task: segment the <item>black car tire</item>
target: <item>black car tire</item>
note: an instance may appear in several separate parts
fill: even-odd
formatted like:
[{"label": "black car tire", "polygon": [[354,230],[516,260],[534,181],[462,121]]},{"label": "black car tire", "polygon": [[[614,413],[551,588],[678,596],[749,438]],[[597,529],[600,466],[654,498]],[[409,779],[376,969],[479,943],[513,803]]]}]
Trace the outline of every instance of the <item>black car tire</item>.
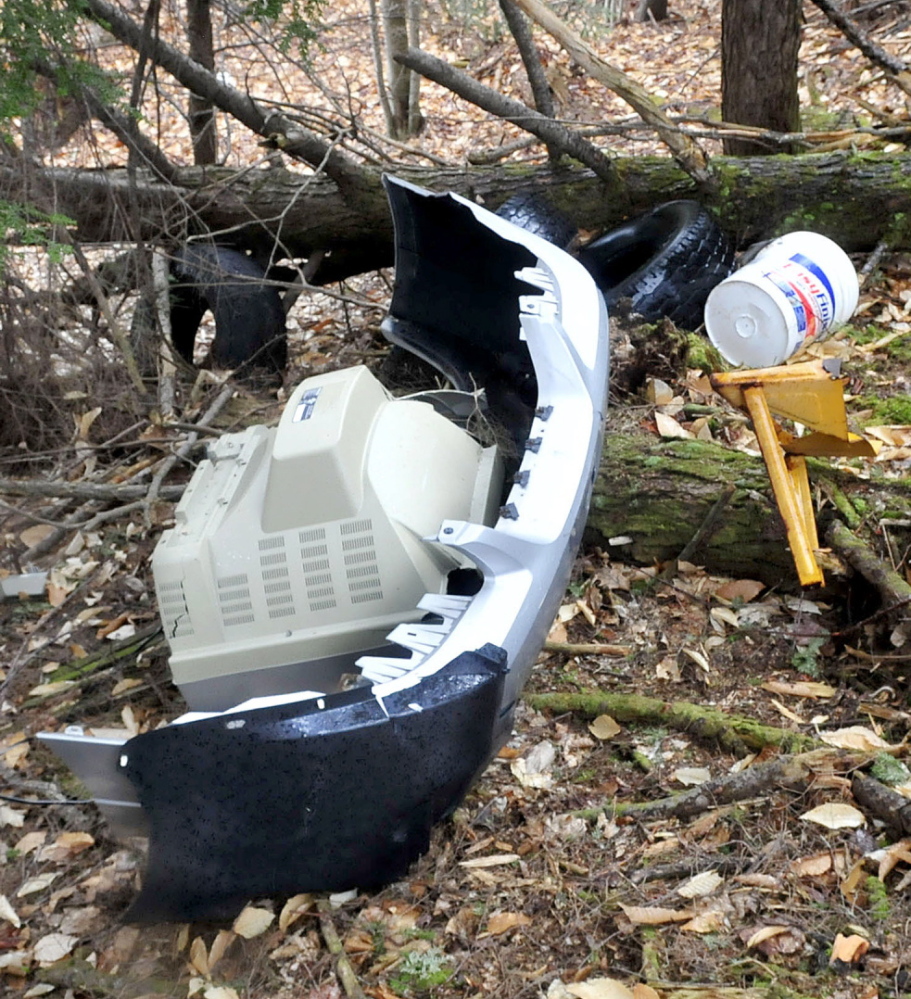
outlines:
[{"label": "black car tire", "polygon": [[679,200],[663,204],[592,241],[579,252],[579,259],[592,275],[609,308],[621,299],[631,299],[633,310],[650,321],[666,316],[683,328],[694,330],[702,324],[704,305],[712,289],[733,271],[735,259],[734,246],[705,208],[695,201]]},{"label": "black car tire", "polygon": [[287,364],[287,347],[284,310],[278,288],[261,283],[267,278],[266,271],[251,258],[233,249],[205,244],[188,244],[175,253],[170,269],[172,279],[170,317],[172,342],[176,351],[189,363],[193,363],[195,339],[203,316],[209,309],[215,318],[215,335],[210,354],[212,363],[218,367],[249,370],[264,369],[280,374]]},{"label": "black car tire", "polygon": [[578,229],[567,214],[552,204],[548,199],[535,192],[524,192],[512,196],[497,209],[495,214],[530,232],[538,235],[565,250],[571,246],[578,236]]}]

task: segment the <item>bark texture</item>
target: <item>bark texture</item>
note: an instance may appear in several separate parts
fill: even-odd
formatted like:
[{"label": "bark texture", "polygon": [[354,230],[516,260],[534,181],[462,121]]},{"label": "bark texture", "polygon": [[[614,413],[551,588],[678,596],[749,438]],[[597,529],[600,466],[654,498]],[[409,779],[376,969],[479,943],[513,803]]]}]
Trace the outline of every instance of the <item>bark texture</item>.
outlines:
[{"label": "bark texture", "polygon": [[[801,8],[800,0],[722,0],[722,116],[726,122],[757,126],[781,132],[799,132],[800,119],[797,80]],[[755,155],[783,151],[744,139],[726,139],[724,146],[729,155]]]},{"label": "bark texture", "polygon": [[[713,443],[694,440],[664,440],[642,433],[611,432],[609,419],[601,466],[596,480],[585,540],[617,553],[619,559],[651,566],[675,559],[699,531],[716,501],[729,486],[734,490],[695,550],[688,554],[689,560],[719,574],[754,577],[764,582],[796,586],[797,579],[784,528],[776,506],[764,464],[760,459]],[[911,481],[904,479],[875,482],[836,472],[826,461],[811,462],[810,479],[824,497],[835,490],[862,509],[872,528],[881,520],[906,520],[911,514]],[[818,515],[822,529],[833,516],[830,504]],[[612,546],[611,539],[630,539]]]},{"label": "bark texture", "polygon": [[[53,169],[25,178],[14,166],[0,167],[0,185],[6,198],[44,202],[78,221],[75,238],[91,242],[134,240],[179,241],[189,234],[207,230],[230,233],[239,245],[270,253],[277,239],[281,255],[308,257],[317,250],[332,251],[314,279],[319,284],[392,263],[392,228],[379,171],[362,171],[359,194],[353,199],[329,177],[282,169],[237,172],[221,168],[181,168],[174,171],[172,185],[145,174],[133,185],[126,170],[88,171]],[[701,198],[740,246],[785,231],[808,228],[830,236],[849,252],[870,252],[883,237],[893,249],[911,249],[911,229],[900,221],[911,216],[911,156],[838,152],[786,158],[713,159],[710,168],[718,178],[719,194]],[[669,199],[699,197],[692,179],[665,157],[615,159],[615,179],[607,182],[582,169],[535,167],[420,168],[396,166],[396,175],[436,191],[452,190],[494,209],[514,193],[539,191],[585,229],[600,232]]]}]

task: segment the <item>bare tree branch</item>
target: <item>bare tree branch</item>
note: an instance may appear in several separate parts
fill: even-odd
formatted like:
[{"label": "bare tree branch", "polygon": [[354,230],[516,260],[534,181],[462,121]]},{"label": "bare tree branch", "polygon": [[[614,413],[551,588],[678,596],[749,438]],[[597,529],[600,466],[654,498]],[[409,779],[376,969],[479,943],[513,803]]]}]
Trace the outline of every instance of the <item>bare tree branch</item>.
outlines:
[{"label": "bare tree branch", "polygon": [[[299,158],[317,169],[321,169],[349,196],[356,196],[363,186],[363,173],[338,147],[278,112],[267,112],[248,95],[230,86],[172,46],[155,37],[149,46],[151,59],[193,93],[208,100],[289,155]],[[120,41],[138,52],[144,43],[142,27],[107,0],[86,0],[84,10]]]},{"label": "bare tree branch", "polygon": [[402,64],[441,85],[486,111],[506,120],[539,137],[543,142],[556,146],[591,169],[601,179],[611,181],[616,179],[616,173],[609,159],[595,147],[576,133],[521,103],[485,86],[444,61],[421,50],[410,48],[405,55],[397,58]]},{"label": "bare tree branch", "polygon": [[813,2],[842,33],[857,48],[872,62],[889,73],[893,81],[907,94],[911,95],[911,73],[907,64],[891,55],[876,44],[830,0],[813,0]]},{"label": "bare tree branch", "polygon": [[668,147],[681,167],[703,188],[712,186],[712,177],[707,168],[706,155],[691,138],[680,133],[643,87],[600,57],[579,37],[538,0],[512,0],[516,5],[559,42],[583,69],[623,99],[650,125],[655,128],[659,136]]}]

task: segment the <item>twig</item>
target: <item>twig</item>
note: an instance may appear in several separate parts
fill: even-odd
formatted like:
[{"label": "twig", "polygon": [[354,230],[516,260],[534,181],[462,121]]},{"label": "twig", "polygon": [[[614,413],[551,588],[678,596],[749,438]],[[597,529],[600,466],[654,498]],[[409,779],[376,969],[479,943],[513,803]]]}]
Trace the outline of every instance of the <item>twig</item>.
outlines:
[{"label": "twig", "polygon": [[871,276],[878,266],[882,258],[889,246],[889,241],[884,238],[879,241],[874,249],[870,254],[859,272],[859,282],[861,290],[863,290]]},{"label": "twig", "polygon": [[544,651],[562,653],[569,655],[600,655],[622,657],[630,655],[633,650],[631,646],[591,643],[573,643],[553,641],[546,641],[543,647]]},{"label": "twig", "polygon": [[345,952],[331,916],[331,906],[327,898],[319,898],[317,904],[321,931],[328,949],[336,958],[336,973],[349,999],[367,999],[358,979],[352,965]]},{"label": "twig", "polygon": [[694,737],[717,742],[721,747],[743,757],[748,750],[776,746],[785,751],[817,749],[818,741],[811,736],[766,725],[752,718],[730,714],[705,706],[682,701],[671,702],[633,694],[615,694],[591,689],[572,693],[525,694],[523,699],[533,710],[550,712],[555,715],[575,713],[587,718],[594,718],[601,714],[609,714],[619,722],[634,722],[667,726],[687,733]]},{"label": "twig", "polygon": [[895,83],[907,94],[911,95],[911,73],[907,64],[893,56],[871,41],[869,37],[830,0],[813,0],[813,2],[853,45],[859,49],[869,60],[890,74]]},{"label": "twig", "polygon": [[[148,512],[155,501],[160,498],[164,498],[165,491],[162,485],[163,481],[177,462],[186,456],[197,441],[198,435],[196,431],[191,431],[177,451],[162,462],[149,487],[145,498],[147,521],[152,524]],[[234,385],[226,384],[213,402],[200,418],[200,424],[207,425],[215,418],[234,393]]]},{"label": "twig", "polygon": [[616,172],[609,158],[579,135],[518,101],[507,97],[473,79],[467,74],[453,67],[444,61],[419,49],[409,48],[405,54],[396,57],[398,62],[446,88],[479,107],[537,136],[546,143],[557,147],[592,170],[603,181],[616,181]]},{"label": "twig", "polygon": [[[57,497],[98,501],[111,501],[128,500],[141,497],[147,492],[147,487],[140,485],[112,485],[96,483],[0,479],[0,494],[26,496]],[[178,499],[186,487],[179,485],[161,489],[161,498]]]},{"label": "twig", "polygon": [[601,58],[587,43],[564,24],[539,0],[512,0],[516,5],[559,42],[579,65],[594,78],[614,92],[637,112],[645,122],[654,128],[684,171],[703,188],[712,185],[712,176],[708,169],[706,155],[693,140],[676,129],[648,92],[637,82]]},{"label": "twig", "polygon": [[833,520],[827,531],[827,541],[852,567],[877,588],[882,598],[885,610],[890,611],[906,606],[911,600],[911,586],[900,575],[885,564],[865,543],[838,520]]},{"label": "twig", "polygon": [[870,755],[840,751],[825,747],[794,756],[782,756],[735,773],[712,780],[685,792],[655,801],[616,804],[608,807],[617,814],[635,815],[637,819],[652,821],[673,818],[688,819],[716,807],[753,798],[767,798],[770,791],[780,788],[788,788],[808,783],[814,773],[822,770],[827,773],[851,771],[869,762]]}]

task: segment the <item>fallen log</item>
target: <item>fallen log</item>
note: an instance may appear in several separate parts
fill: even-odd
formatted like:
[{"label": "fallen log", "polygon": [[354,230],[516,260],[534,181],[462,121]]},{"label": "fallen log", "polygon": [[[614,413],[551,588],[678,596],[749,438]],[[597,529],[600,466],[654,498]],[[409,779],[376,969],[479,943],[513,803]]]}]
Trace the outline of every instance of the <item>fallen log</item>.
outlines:
[{"label": "fallen log", "polygon": [[[710,441],[665,439],[643,432],[612,432],[609,423],[586,530],[585,543],[609,551],[617,560],[657,566],[678,557],[702,528],[715,503],[731,489],[726,502],[687,559],[717,574],[755,578],[768,584],[798,585],[783,523],[775,503],[763,460]],[[877,529],[881,521],[906,522],[911,519],[911,483],[908,479],[868,480],[840,471],[823,460],[810,460],[810,479],[823,501],[817,514],[822,534],[838,511],[827,496],[837,491],[840,502],[854,503],[864,514],[858,530]]]}]

